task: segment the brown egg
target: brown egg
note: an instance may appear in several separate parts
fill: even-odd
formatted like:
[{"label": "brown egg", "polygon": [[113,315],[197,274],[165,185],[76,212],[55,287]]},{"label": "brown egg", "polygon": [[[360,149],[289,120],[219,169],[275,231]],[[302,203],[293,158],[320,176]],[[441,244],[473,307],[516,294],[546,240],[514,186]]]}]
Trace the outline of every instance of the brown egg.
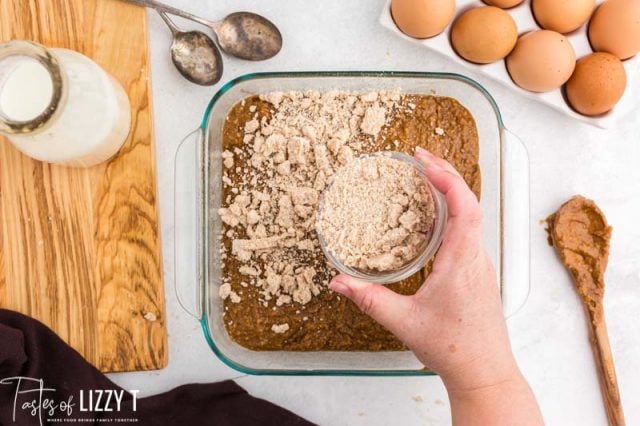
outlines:
[{"label": "brown egg", "polygon": [[515,6],[523,2],[523,0],[485,0],[483,1],[489,5],[490,5],[502,8],[510,8]]},{"label": "brown egg", "polygon": [[455,13],[455,0],[393,0],[391,4],[391,10],[392,16],[396,24],[401,31],[410,36],[416,38],[427,38],[432,37],[442,32],[452,20]]},{"label": "brown egg", "polygon": [[640,0],[607,0],[597,8],[591,20],[589,27],[589,39],[594,50],[612,53],[622,60],[629,58],[640,52]]},{"label": "brown egg", "polygon": [[570,77],[575,67],[575,52],[569,40],[561,34],[547,30],[540,30],[528,33],[520,37],[515,47],[506,60],[507,68],[511,77],[517,85],[527,90],[535,92],[546,92],[561,87]]},{"label": "brown egg", "polygon": [[510,14],[499,8],[491,6],[484,6],[469,10],[461,15],[454,23],[451,34],[451,42],[453,47],[458,54],[469,61],[482,64],[491,63],[506,57],[511,51],[515,45],[518,37],[516,24]]},{"label": "brown egg", "polygon": [[612,109],[624,94],[627,82],[625,68],[618,57],[608,53],[596,52],[581,58],[577,63],[573,74],[566,84],[566,95],[572,107],[581,114],[592,116],[602,114]]},{"label": "brown egg", "polygon": [[532,0],[532,9],[537,22],[545,29],[556,31],[562,33],[567,33],[575,30],[584,24],[592,14],[596,4],[596,0]]}]

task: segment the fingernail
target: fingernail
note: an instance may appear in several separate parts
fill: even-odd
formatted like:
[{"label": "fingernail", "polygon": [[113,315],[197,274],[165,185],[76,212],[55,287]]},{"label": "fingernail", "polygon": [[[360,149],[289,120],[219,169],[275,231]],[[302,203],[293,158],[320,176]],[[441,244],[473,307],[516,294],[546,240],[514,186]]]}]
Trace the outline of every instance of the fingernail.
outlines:
[{"label": "fingernail", "polygon": [[416,151],[416,155],[420,161],[422,161],[427,169],[435,170],[436,171],[440,171],[444,169],[438,164],[437,157],[424,149],[417,146]]},{"label": "fingernail", "polygon": [[349,287],[343,282],[338,278],[334,278],[330,284],[329,286],[332,291],[339,293],[348,297],[350,295],[351,291],[350,287]]},{"label": "fingernail", "polygon": [[415,150],[416,154],[424,156],[431,157],[433,156],[430,152],[419,146],[415,148]]}]

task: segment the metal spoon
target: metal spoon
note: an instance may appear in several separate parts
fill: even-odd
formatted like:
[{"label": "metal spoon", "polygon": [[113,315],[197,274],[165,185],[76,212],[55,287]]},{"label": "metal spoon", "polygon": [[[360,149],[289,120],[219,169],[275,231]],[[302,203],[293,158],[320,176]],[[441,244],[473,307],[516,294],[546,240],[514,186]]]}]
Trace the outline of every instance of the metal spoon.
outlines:
[{"label": "metal spoon", "polygon": [[173,36],[173,41],[171,47],[171,54],[172,60],[177,69],[185,78],[194,83],[201,85],[212,85],[219,81],[222,75],[223,69],[223,64],[220,52],[211,38],[202,32],[196,31],[185,32],[180,30],[168,17],[164,12],[158,12],[170,29]]},{"label": "metal spoon", "polygon": [[126,0],[126,1],[151,8],[185,18],[209,27],[216,35],[221,49],[226,53],[243,59],[256,61],[268,59],[276,55],[282,49],[282,36],[277,27],[269,20],[259,15],[249,12],[238,12],[230,14],[221,21],[214,22],[199,17],[192,14],[154,0]]},{"label": "metal spoon", "polygon": [[170,29],[173,36],[173,41],[171,47],[171,55],[173,63],[181,74],[191,82],[201,85],[213,85],[219,81],[223,72],[223,64],[221,55],[217,47],[211,38],[202,32],[196,31],[183,32],[179,29],[163,11],[158,12]]}]

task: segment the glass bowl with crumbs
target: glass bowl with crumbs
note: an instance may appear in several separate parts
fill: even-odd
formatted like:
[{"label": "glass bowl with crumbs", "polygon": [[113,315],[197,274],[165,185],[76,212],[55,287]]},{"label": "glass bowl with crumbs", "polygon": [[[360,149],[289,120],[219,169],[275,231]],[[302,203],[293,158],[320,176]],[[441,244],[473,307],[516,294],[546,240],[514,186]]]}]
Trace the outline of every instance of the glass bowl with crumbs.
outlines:
[{"label": "glass bowl with crumbs", "polygon": [[316,231],[322,249],[330,264],[340,272],[365,281],[386,284],[402,281],[418,272],[435,254],[442,240],[447,219],[446,198],[429,182],[423,165],[412,157],[404,153],[383,151],[371,154],[364,154],[337,170],[322,195],[317,214]]}]

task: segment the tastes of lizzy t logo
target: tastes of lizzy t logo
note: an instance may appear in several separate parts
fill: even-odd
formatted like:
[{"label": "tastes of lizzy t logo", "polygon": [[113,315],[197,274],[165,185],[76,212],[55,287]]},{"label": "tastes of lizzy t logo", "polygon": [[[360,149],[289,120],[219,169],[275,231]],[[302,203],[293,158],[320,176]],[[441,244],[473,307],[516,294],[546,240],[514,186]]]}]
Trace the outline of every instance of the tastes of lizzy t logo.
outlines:
[{"label": "tastes of lizzy t logo", "polygon": [[[79,390],[77,395],[70,395],[62,400],[56,397],[57,389],[45,387],[44,380],[27,377],[18,376],[1,379],[0,385],[14,386],[15,390],[12,408],[12,419],[15,424],[21,411],[33,417],[38,418],[40,426],[46,423],[73,423],[93,421],[102,423],[103,422],[134,423],[139,421],[135,418],[127,418],[121,417],[115,418],[111,415],[104,418],[104,414],[97,413],[119,413],[125,410],[123,405],[126,392],[122,390],[107,389],[103,390]],[[127,406],[126,410],[129,414],[137,412],[137,395],[140,390],[132,390],[128,392],[132,395],[131,406]],[[87,414],[95,413],[97,417],[92,419],[87,417]],[[74,417],[74,413],[84,413],[79,417]]]}]

